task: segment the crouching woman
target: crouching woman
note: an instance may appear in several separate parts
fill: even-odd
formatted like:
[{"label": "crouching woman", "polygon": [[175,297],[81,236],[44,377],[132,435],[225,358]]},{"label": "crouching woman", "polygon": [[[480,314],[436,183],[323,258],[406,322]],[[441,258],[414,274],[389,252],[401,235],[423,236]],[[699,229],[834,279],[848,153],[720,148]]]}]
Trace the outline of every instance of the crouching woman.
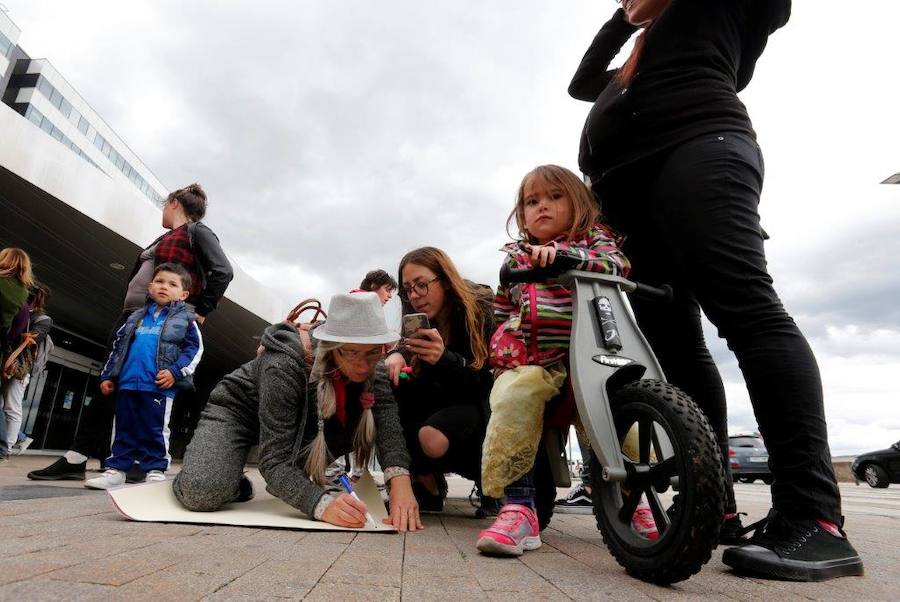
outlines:
[{"label": "crouching woman", "polygon": [[294,325],[286,321],[269,327],[262,336],[263,353],[225,377],[214,389],[184,456],[182,471],[175,479],[174,492],[181,504],[191,511],[213,511],[230,502],[250,500],[253,487],[243,473],[250,446],[259,444],[259,468],[269,492],[314,519],[343,527],[364,527],[366,510],[365,504],[346,493],[329,492],[324,471],[332,458],[353,452],[358,465],[367,465],[374,447],[390,490],[388,522],[401,531],[423,528],[409,479],[409,458],[383,359],[383,346],[400,338],[386,327],[381,303],[374,293],[338,294],[331,299],[327,321],[311,331],[312,338],[302,337]]}]

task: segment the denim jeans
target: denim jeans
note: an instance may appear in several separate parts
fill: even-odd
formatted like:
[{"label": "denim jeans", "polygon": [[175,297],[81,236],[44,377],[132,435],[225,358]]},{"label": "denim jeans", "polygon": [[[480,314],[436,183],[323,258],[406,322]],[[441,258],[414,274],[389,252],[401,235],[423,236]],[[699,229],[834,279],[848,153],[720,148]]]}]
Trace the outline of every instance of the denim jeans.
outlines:
[{"label": "denim jeans", "polygon": [[[691,395],[709,419],[718,440],[728,472],[727,413],[724,386],[704,340],[700,317],[701,308],[737,357],[769,456],[769,464],[775,480],[772,486],[773,507],[793,518],[820,518],[840,522],[841,504],[828,446],[821,380],[817,364],[807,341],[781,303],[767,269],[758,209],[764,174],[763,158],[755,140],[745,135],[723,132],[695,138],[656,156],[619,169],[592,185],[608,221],[628,237],[623,249],[634,265],[630,278],[649,284],[671,284],[676,294],[671,304],[631,299],[637,321],[659,359],[668,380]],[[733,487],[729,476],[727,513],[735,510]]]}]

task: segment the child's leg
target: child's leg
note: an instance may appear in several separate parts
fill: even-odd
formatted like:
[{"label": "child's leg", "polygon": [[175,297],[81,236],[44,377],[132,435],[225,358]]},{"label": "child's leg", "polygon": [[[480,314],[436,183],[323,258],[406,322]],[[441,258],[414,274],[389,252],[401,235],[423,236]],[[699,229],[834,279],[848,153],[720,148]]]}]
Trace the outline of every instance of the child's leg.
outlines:
[{"label": "child's leg", "polygon": [[126,390],[120,390],[116,392],[115,405],[115,417],[113,427],[113,442],[110,455],[104,463],[107,468],[126,472],[140,456],[139,442],[140,424],[139,409],[142,393],[138,391]]},{"label": "child's leg", "polygon": [[547,370],[539,366],[521,366],[501,374],[496,380],[490,396],[491,414],[483,446],[482,469],[482,487],[485,494],[494,497],[500,497],[505,487],[523,477],[532,470],[543,427],[543,415],[546,402],[559,393],[559,389],[565,379],[565,371],[561,369]]},{"label": "child's leg", "polygon": [[152,392],[139,392],[142,398],[140,406],[140,429],[138,437],[139,441],[140,453],[138,458],[141,470],[145,472],[154,471],[166,472],[170,463],[169,448],[169,428],[168,424],[174,399],[164,394]]}]

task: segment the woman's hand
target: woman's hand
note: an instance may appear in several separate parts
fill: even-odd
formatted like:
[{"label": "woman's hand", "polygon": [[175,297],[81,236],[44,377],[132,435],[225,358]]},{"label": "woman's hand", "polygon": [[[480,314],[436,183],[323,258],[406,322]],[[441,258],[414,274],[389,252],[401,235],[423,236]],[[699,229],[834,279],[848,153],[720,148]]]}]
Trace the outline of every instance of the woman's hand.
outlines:
[{"label": "woman's hand", "polygon": [[544,267],[553,263],[556,257],[557,250],[554,242],[552,242],[546,245],[528,245],[527,249],[530,254],[531,263],[533,267]]},{"label": "woman's hand", "polygon": [[402,354],[398,352],[389,354],[385,360],[385,364],[391,381],[394,387],[399,386],[399,379],[402,369],[407,367],[406,361]]},{"label": "woman's hand", "polygon": [[436,364],[443,354],[445,349],[445,345],[441,336],[437,329],[418,329],[416,332],[416,337],[410,337],[406,339],[404,344],[409,350],[417,355],[425,362],[432,365]]},{"label": "woman's hand", "polygon": [[327,506],[322,515],[321,520],[330,524],[342,527],[357,528],[361,528],[365,526],[367,508],[364,502],[355,498],[347,493],[342,493],[331,503]]},{"label": "woman's hand", "polygon": [[412,490],[410,477],[406,475],[393,477],[390,482],[389,507],[389,516],[383,522],[392,526],[400,532],[420,530],[424,528],[420,519],[418,504]]}]

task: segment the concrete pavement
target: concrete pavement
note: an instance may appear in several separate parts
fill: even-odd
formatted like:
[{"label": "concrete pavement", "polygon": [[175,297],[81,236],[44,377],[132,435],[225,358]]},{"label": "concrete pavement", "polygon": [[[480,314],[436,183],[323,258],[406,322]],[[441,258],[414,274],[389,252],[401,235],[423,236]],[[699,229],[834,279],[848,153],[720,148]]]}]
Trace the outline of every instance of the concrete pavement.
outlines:
[{"label": "concrete pavement", "polygon": [[[451,499],[445,514],[425,516],[426,531],[408,535],[335,533],[130,522],[119,517],[103,492],[89,492],[79,482],[41,483],[26,480],[26,472],[49,464],[47,456],[18,456],[0,467],[0,532],[5,535],[0,567],[0,600],[104,600],[108,599],[237,600],[295,599],[392,600],[604,600],[694,600],[720,598],[743,600],[900,600],[900,548],[895,544],[900,528],[900,486],[883,491],[842,483],[848,532],[866,564],[867,575],[811,585],[735,577],[721,562],[721,548],[698,576],[669,588],[646,584],[627,576],[606,550],[591,516],[557,515],[543,535],[544,547],[514,560],[481,557],[474,548],[477,532],[491,521],[474,519],[472,510],[465,498],[471,483],[451,478]],[[740,509],[755,521],[768,511],[768,486],[758,483],[736,486]]]}]

